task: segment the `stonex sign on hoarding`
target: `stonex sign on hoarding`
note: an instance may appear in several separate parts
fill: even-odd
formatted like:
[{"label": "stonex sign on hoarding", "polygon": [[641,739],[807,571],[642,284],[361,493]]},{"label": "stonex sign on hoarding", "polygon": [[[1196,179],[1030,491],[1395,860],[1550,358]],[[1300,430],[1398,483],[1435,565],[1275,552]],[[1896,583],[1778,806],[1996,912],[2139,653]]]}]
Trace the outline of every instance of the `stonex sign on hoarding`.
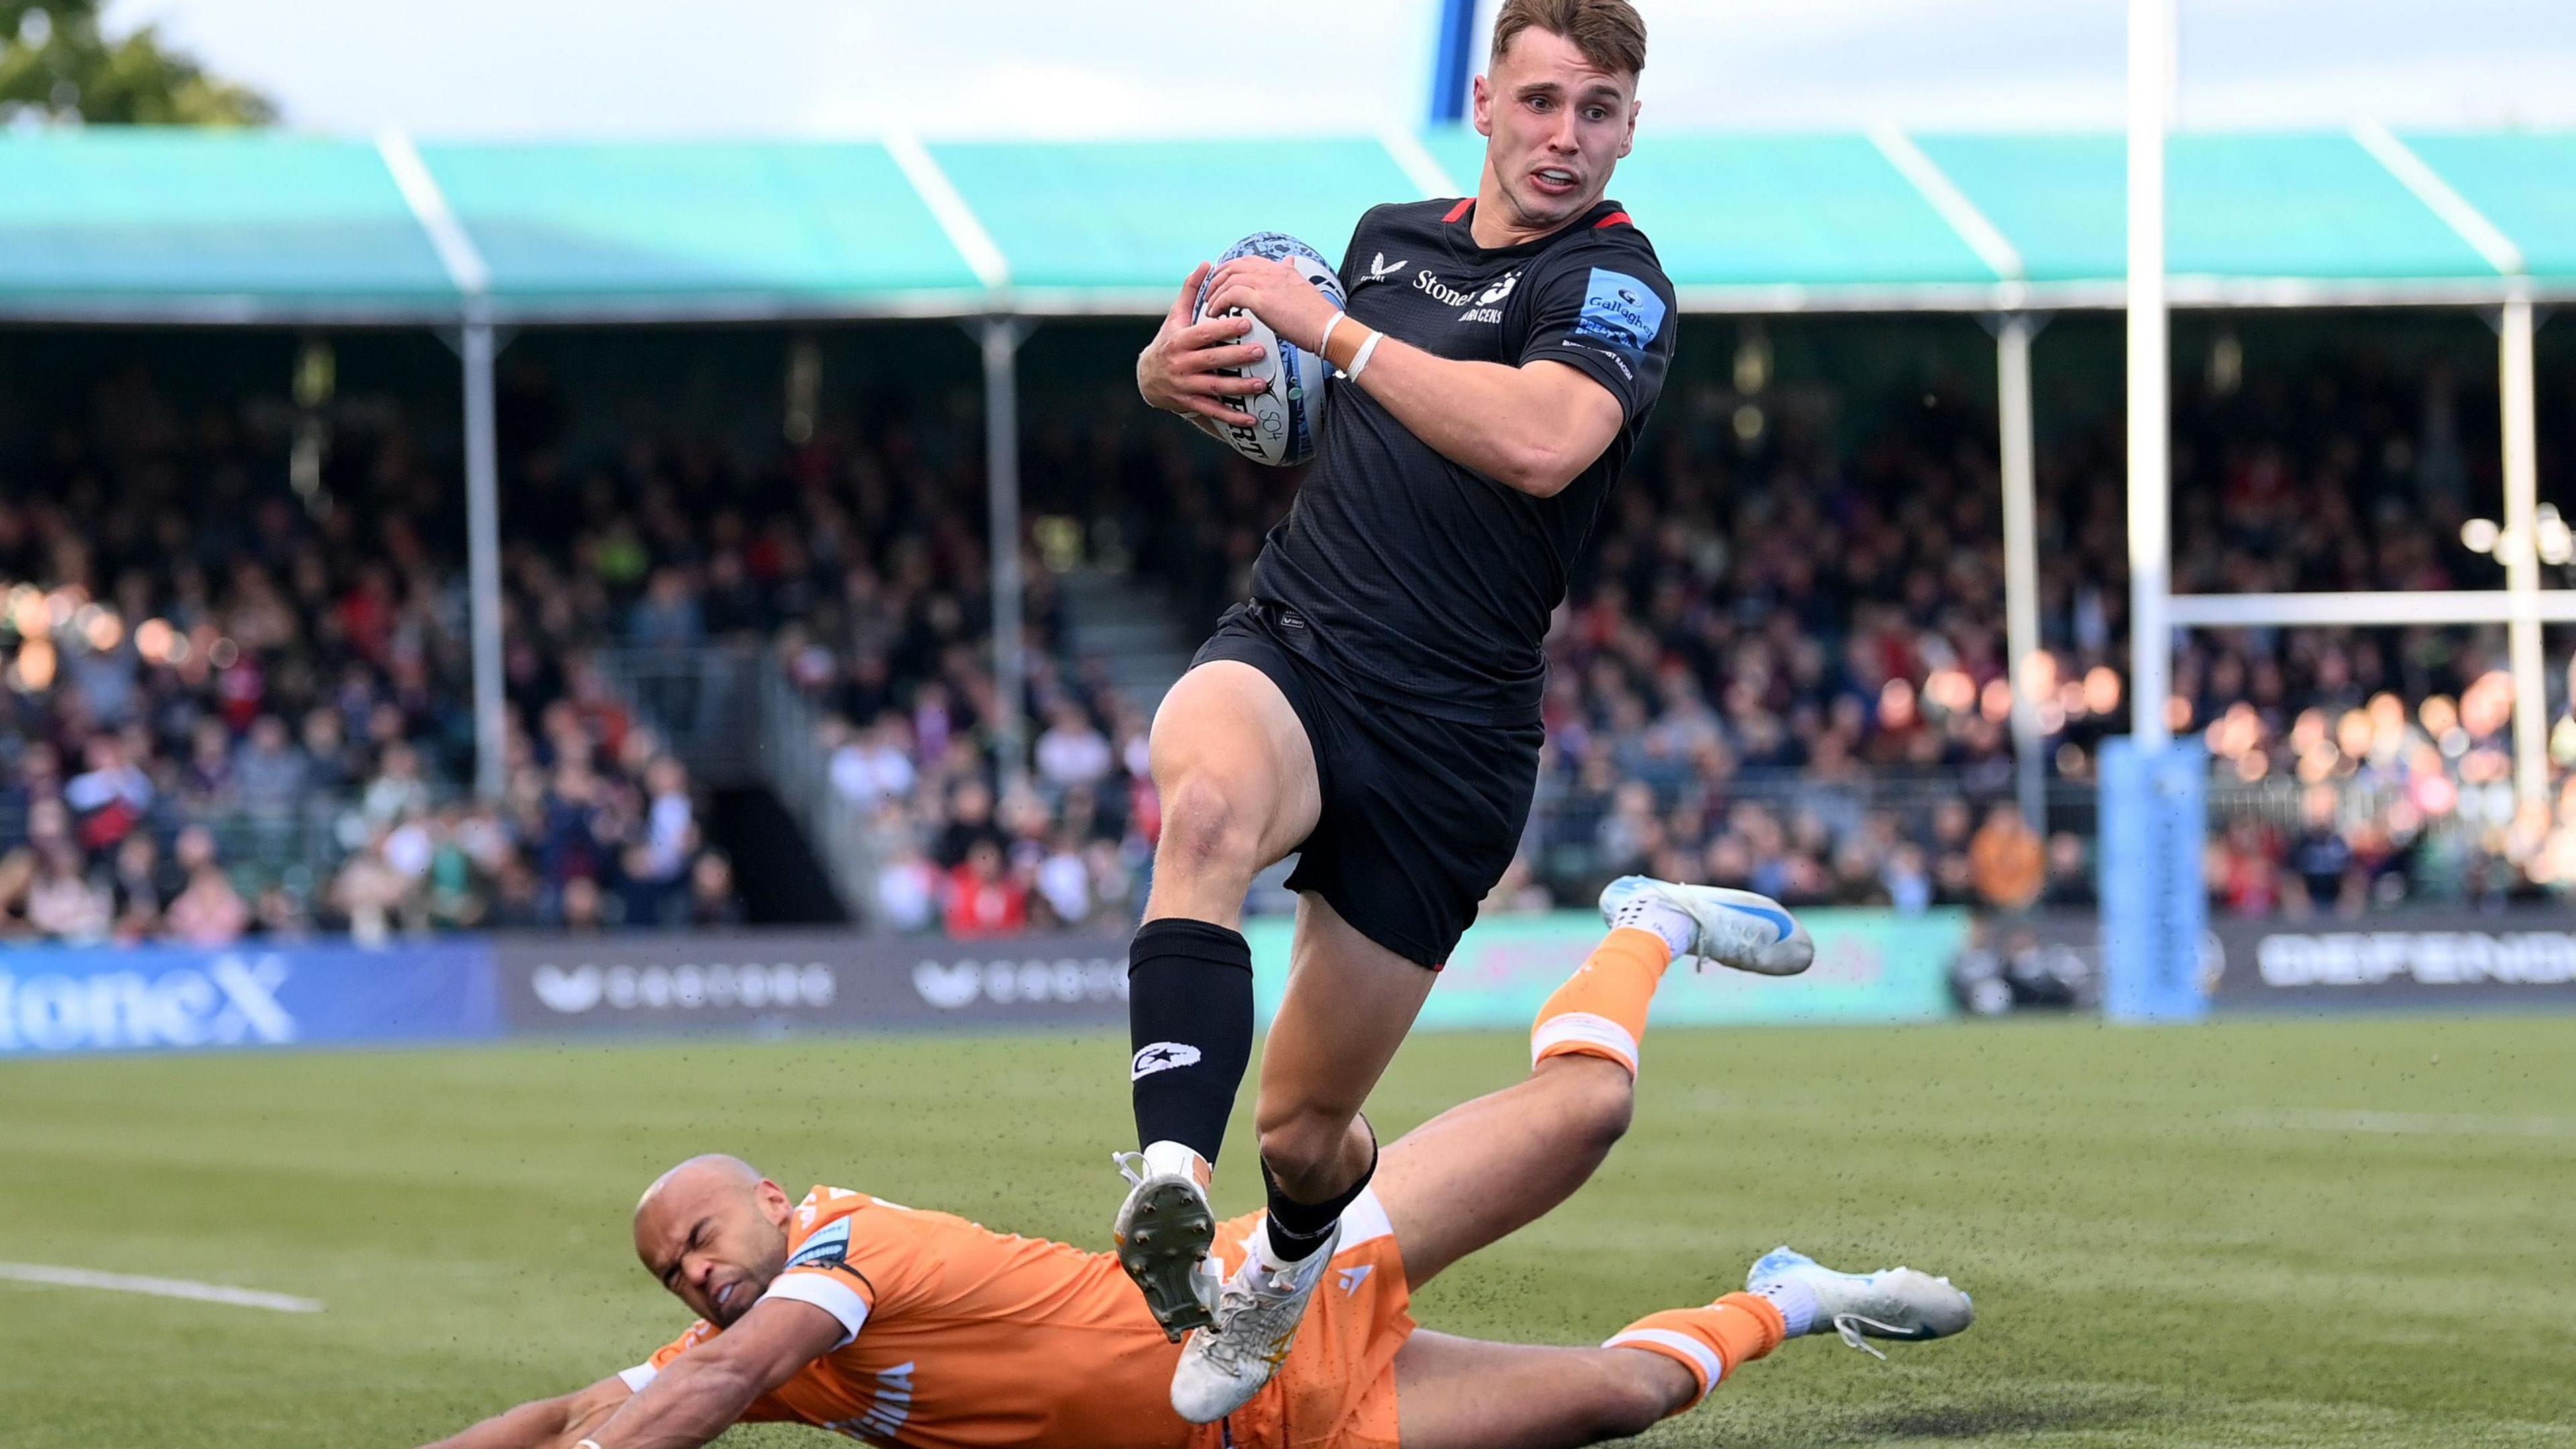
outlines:
[{"label": "stonex sign on hoarding", "polygon": [[493,944],[506,1020],[513,1032],[551,1035],[609,1033],[772,1033],[879,1028],[1108,1025],[1125,1022],[1126,982],[1123,940],[1096,935],[1036,936],[982,943],[801,932],[502,939]]},{"label": "stonex sign on hoarding", "polygon": [[318,1044],[478,1039],[499,1033],[489,954],[478,942],[372,951],[343,946],[244,947],[235,949],[19,947],[0,953],[0,1055],[160,1049],[256,1049]]}]

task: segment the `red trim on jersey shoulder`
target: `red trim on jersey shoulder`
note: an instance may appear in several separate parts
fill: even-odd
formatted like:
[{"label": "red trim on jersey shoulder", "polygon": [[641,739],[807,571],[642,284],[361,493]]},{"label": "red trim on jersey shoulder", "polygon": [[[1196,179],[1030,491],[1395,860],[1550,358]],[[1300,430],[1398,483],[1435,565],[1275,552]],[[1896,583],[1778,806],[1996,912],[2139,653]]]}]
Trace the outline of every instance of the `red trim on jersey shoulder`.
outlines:
[{"label": "red trim on jersey shoulder", "polygon": [[1604,217],[1596,223],[1594,229],[1603,229],[1615,225],[1626,225],[1633,226],[1633,222],[1628,214],[1623,211],[1616,211]]},{"label": "red trim on jersey shoulder", "polygon": [[1471,197],[1460,200],[1444,217],[1444,224],[1457,222],[1467,215],[1473,206],[1475,198]]}]

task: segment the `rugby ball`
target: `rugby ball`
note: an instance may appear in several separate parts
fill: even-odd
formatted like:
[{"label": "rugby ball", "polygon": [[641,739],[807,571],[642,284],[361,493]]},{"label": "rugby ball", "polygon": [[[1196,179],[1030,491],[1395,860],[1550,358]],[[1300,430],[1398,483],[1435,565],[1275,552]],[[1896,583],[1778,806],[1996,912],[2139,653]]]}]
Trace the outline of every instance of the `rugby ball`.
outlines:
[{"label": "rugby ball", "polygon": [[[1255,419],[1251,425],[1219,424],[1226,442],[1247,459],[1268,466],[1294,466],[1312,457],[1323,412],[1324,388],[1332,368],[1321,356],[1279,339],[1266,324],[1254,316],[1250,331],[1238,341],[1260,345],[1265,351],[1260,361],[1225,373],[1264,381],[1266,390],[1237,398],[1237,405]],[[1242,256],[1259,256],[1288,263],[1339,308],[1346,304],[1343,284],[1324,257],[1302,241],[1278,232],[1261,232],[1244,238],[1221,255],[1218,265]],[[1205,320],[1208,294],[1203,285],[1193,308],[1193,321]]]}]

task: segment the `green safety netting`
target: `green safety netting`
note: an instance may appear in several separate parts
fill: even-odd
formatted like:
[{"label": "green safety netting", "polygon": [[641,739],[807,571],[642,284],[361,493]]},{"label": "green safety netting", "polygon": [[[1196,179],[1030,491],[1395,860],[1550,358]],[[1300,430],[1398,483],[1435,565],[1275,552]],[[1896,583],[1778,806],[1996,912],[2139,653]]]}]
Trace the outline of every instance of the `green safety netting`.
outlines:
[{"label": "green safety netting", "polygon": [[[1159,310],[1188,268],[1250,230],[1289,230],[1336,258],[1366,205],[1473,189],[1483,142],[1452,129],[1409,139],[940,144],[913,151],[852,142],[432,144],[419,149],[428,182],[490,282],[486,303],[497,318],[631,320],[653,317]],[[465,299],[452,275],[377,144],[272,133],[100,128],[0,135],[0,317],[452,319]],[[1922,135],[1913,145],[2018,259],[1979,248],[1880,138],[1834,135],[1649,133],[1612,186],[1656,244],[1688,306],[1993,307],[2013,298],[2002,283],[2027,281],[2031,306],[2114,302],[2125,264],[2123,143],[2118,136]],[[2501,295],[2507,283],[2482,253],[2353,135],[2178,133],[2169,147],[2169,258],[2181,300],[2390,301]],[[2540,296],[2576,296],[2576,134],[2409,135],[2423,163],[2513,242]]]}]

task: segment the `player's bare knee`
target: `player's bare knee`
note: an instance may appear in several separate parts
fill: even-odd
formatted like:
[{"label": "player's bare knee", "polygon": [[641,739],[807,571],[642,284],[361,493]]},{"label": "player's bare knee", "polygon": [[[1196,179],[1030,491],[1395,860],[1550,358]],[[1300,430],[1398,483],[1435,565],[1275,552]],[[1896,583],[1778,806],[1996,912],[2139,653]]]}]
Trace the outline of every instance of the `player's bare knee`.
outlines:
[{"label": "player's bare knee", "polygon": [[1164,818],[1156,855],[1156,873],[1193,881],[1239,879],[1247,882],[1259,868],[1259,822],[1250,818],[1233,792],[1205,775],[1189,775],[1176,782],[1163,801]]},{"label": "player's bare knee", "polygon": [[[1661,1360],[1644,1364],[1620,1364],[1588,1396],[1587,1443],[1628,1438],[1643,1434],[1678,1409],[1670,1379],[1674,1366]],[[1651,1360],[1655,1355],[1638,1355]]]},{"label": "player's bare knee", "polygon": [[1300,1108],[1272,1118],[1266,1113],[1258,1126],[1260,1153],[1272,1172],[1296,1196],[1296,1189],[1318,1179],[1331,1176],[1351,1129],[1349,1117],[1314,1108]]},{"label": "player's bare knee", "polygon": [[1605,1154],[1625,1136],[1633,1120],[1634,1081],[1614,1064],[1602,1063],[1609,1070],[1583,1073],[1574,1101],[1574,1111],[1579,1129],[1589,1146]]},{"label": "player's bare knee", "polygon": [[1540,1076],[1562,1105],[1572,1135],[1595,1153],[1607,1153],[1627,1132],[1632,1122],[1635,1092],[1633,1079],[1621,1065],[1599,1057],[1570,1055],[1551,1058],[1541,1065]]}]

